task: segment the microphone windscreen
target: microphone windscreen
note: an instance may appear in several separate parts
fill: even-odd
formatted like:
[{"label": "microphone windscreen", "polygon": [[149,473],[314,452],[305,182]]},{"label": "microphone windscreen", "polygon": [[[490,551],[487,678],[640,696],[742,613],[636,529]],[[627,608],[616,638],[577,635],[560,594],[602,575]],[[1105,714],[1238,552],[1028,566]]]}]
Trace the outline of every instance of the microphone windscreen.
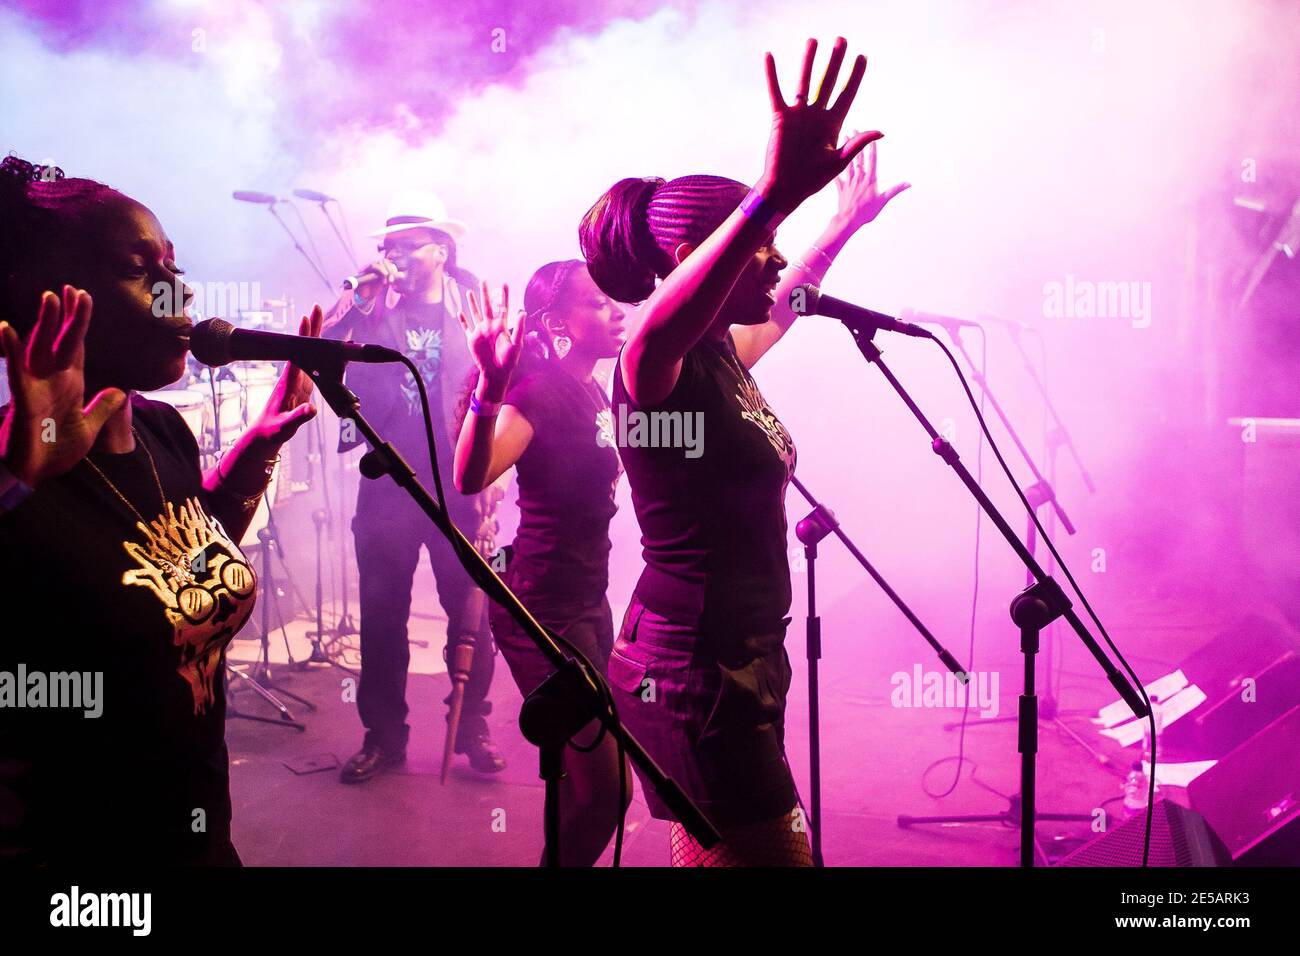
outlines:
[{"label": "microphone windscreen", "polygon": [[233,325],[224,319],[212,318],[196,324],[190,334],[190,351],[194,358],[205,365],[212,366],[222,366],[232,361],[231,352],[231,336],[235,329]]},{"label": "microphone windscreen", "polygon": [[812,284],[806,283],[797,286],[790,292],[788,302],[791,311],[802,316],[816,314],[820,295],[820,289]]}]

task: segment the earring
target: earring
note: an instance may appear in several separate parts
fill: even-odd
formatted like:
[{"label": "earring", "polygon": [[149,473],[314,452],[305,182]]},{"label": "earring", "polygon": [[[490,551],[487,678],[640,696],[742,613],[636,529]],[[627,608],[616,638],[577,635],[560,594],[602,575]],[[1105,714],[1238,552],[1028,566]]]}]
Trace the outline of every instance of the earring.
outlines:
[{"label": "earring", "polygon": [[557,359],[562,359],[568,354],[572,347],[572,340],[562,331],[552,336],[552,342],[553,350]]}]

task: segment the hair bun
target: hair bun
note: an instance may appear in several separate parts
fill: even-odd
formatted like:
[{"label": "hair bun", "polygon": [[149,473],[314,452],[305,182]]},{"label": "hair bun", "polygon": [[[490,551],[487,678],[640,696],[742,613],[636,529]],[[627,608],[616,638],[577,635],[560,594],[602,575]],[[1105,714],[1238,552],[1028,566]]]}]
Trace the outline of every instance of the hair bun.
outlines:
[{"label": "hair bun", "polygon": [[579,241],[590,275],[603,292],[619,302],[632,303],[644,301],[654,290],[662,254],[651,235],[647,218],[649,204],[655,193],[666,182],[661,177],[626,178],[614,184],[587,212],[579,226]]}]

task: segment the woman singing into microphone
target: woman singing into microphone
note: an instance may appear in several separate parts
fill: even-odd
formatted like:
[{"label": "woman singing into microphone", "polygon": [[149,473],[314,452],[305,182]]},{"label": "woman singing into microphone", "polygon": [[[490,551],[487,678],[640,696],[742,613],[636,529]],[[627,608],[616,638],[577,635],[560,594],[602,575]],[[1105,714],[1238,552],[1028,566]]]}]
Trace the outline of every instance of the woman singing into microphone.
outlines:
[{"label": "woman singing into microphone", "polygon": [[[181,282],[173,246],[153,212],[138,202],[91,179],[68,179],[55,167],[36,167],[10,156],[0,166],[0,331],[12,400],[0,414],[0,569],[6,621],[0,634],[0,674],[14,682],[0,693],[25,695],[20,709],[9,699],[0,715],[0,861],[39,865],[122,864],[239,864],[230,836],[231,809],[224,729],[224,651],[251,612],[257,582],[238,544],[263,494],[280,447],[313,415],[310,378],[288,366],[263,414],[208,475],[201,474],[197,441],[176,409],[132,393],[162,388],[182,377],[191,325],[185,311],[194,293]],[[319,334],[320,308],[299,326],[303,335]]]},{"label": "woman singing into microphone", "polygon": [[[781,337],[794,319],[784,301],[796,282],[818,281],[845,240],[906,185],[881,195],[874,186],[874,155],[867,172],[859,161],[841,182],[840,212],[817,244],[779,284],[786,261],[774,246],[774,231],[783,218],[841,173],[880,132],[857,134],[838,147],[840,129],[865,72],[865,58],[857,56],[844,91],[832,96],[847,47],[838,38],[815,98],[809,94],[816,44],[809,40],[793,105],[785,104],[770,53],[765,63],[774,120],[763,175],[754,189],[718,176],[620,180],[590,209],[579,231],[590,274],[611,299],[645,304],[616,367],[613,402],[616,418],[664,413],[692,418],[702,446],[686,450],[630,440],[620,448],[642,534],[646,562],[608,665],[620,716],[656,761],[685,788],[723,833],[723,843],[705,852],[676,821],[671,827],[672,865],[809,865],[811,854],[784,748],[783,719],[791,668],[783,646],[791,597],[783,495],[795,465],[794,442],[749,375],[749,369]],[[645,795],[656,818],[674,819],[648,786]]]},{"label": "woman singing into microphone", "polygon": [[[464,493],[477,493],[513,466],[518,474],[520,523],[503,578],[536,617],[604,671],[614,638],[611,609],[606,597],[610,543],[607,529],[615,512],[615,490],[621,470],[614,444],[608,398],[592,376],[596,361],[616,357],[624,341],[622,310],[594,284],[581,259],[547,263],[532,276],[525,293],[525,312],[512,336],[506,330],[505,312],[495,316],[484,286],[482,307],[472,294],[469,298],[471,317],[461,319],[480,372],[456,449],[455,484]],[[594,727],[577,737],[578,748],[567,753],[561,796],[561,863],[572,866],[593,866],[613,834],[621,811],[619,765],[615,741]],[[506,612],[494,605],[491,612],[492,633],[523,695],[529,695],[553,670],[548,660]],[[594,749],[586,750],[594,735],[601,736]]]}]

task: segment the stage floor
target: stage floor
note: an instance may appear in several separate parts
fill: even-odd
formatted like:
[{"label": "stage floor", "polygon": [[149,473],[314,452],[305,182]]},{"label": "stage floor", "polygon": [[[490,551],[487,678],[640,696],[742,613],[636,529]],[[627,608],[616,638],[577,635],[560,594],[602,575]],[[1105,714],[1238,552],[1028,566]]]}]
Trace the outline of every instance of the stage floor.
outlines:
[{"label": "stage floor", "polygon": [[[359,748],[362,732],[354,704],[344,700],[345,670],[327,666],[287,673],[286,688],[314,702],[316,712],[292,705],[306,731],[235,719],[228,722],[236,847],[248,865],[534,866],[540,858],[543,790],[537,775],[537,752],[522,737],[517,722],[520,697],[500,659],[493,685],[491,727],[510,765],[499,775],[478,775],[459,757],[445,787],[438,782],[448,680],[440,656],[445,620],[428,600],[417,603],[411,626],[412,639],[428,641],[407,687],[413,729],[406,767],[356,787],[339,783],[336,768],[296,774],[289,765],[314,757],[332,766]],[[967,765],[958,788],[944,799],[927,796],[921,778],[932,762],[957,753],[958,733],[941,725],[960,718],[960,709],[892,706],[889,678],[828,657],[823,670],[824,850],[828,866],[1012,866],[1017,859],[1017,830],[1000,824],[898,828],[896,815],[997,813],[1019,780],[1014,721],[990,725],[972,713],[966,736]],[[1042,723],[1039,761],[1039,811],[1089,814],[1104,804],[1113,813],[1133,754],[1099,739],[1086,714],[1070,713],[1063,722],[1113,763],[1108,767],[1062,729]],[[1224,607],[1171,614],[1168,600],[1149,596],[1125,601],[1126,614],[1110,614],[1112,633],[1147,681],[1167,672],[1159,669],[1208,641],[1231,612]],[[807,690],[798,617],[788,643],[796,674],[788,709],[787,748],[803,797],[807,801]],[[650,818],[638,786],[627,820],[624,864],[661,867],[668,864],[667,824]],[[1114,698],[1110,688],[1078,646],[1068,646],[1061,690],[1061,707],[1092,710]],[[1048,822],[1039,826],[1040,842],[1062,854],[1093,835],[1088,823]],[[1016,657],[1000,662],[1000,714],[1014,715],[1020,680]],[[930,771],[925,789],[945,791],[953,780],[953,760]],[[242,692],[237,706],[250,713],[272,716],[269,706]],[[304,621],[289,624],[295,658],[305,656]],[[251,659],[256,645],[242,640],[234,645],[234,660]]]}]

